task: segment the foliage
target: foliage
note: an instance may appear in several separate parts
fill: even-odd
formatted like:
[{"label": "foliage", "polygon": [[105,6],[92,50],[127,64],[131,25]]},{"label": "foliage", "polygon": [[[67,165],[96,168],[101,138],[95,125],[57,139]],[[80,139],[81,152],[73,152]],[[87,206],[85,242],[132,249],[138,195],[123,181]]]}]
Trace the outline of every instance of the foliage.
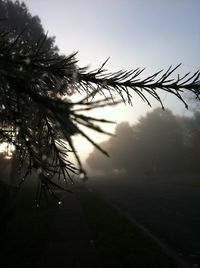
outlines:
[{"label": "foliage", "polygon": [[[0,31],[6,31],[11,39],[15,39],[23,30],[23,41],[30,45],[34,44],[38,39],[39,36],[44,36],[45,34],[44,30],[41,23],[39,16],[32,16],[24,2],[20,3],[18,0],[14,2],[9,0],[0,0],[0,16],[1,22],[0,27]],[[47,37],[43,49],[50,50],[55,53],[59,49],[54,45],[55,41],[55,37]]]},{"label": "foliage", "polygon": [[[84,72],[77,68],[74,55],[67,57],[50,54],[48,50],[47,51],[41,50],[45,39],[40,39],[36,44],[31,47],[23,43],[20,36],[14,41],[10,41],[6,33],[2,32],[0,36],[1,44],[0,51],[0,89],[1,93],[0,104],[0,138],[1,142],[8,142],[15,146],[21,166],[26,163],[28,169],[22,180],[31,172],[32,168],[36,168],[39,174],[43,185],[53,194],[50,187],[58,186],[51,179],[56,175],[71,179],[71,173],[78,173],[83,172],[82,166],[73,144],[71,137],[73,135],[79,133],[94,144],[92,140],[78,127],[77,123],[88,127],[100,132],[102,132],[101,128],[96,125],[95,122],[107,122],[104,120],[98,120],[79,113],[81,111],[98,108],[110,104],[114,104],[108,99],[99,101],[88,102],[89,95],[76,103],[70,102],[67,95],[70,88],[75,86],[74,76],[74,72]],[[79,169],[75,168],[73,164],[67,159],[70,152],[74,153],[79,165]],[[100,148],[102,152],[106,153]]]},{"label": "foliage", "polygon": [[[113,73],[108,73],[104,68],[107,61],[98,69],[90,71],[86,68],[79,68],[77,64],[76,55],[64,56],[57,53],[56,49],[52,49],[55,40],[43,35],[43,29],[37,17],[31,17],[24,4],[8,1],[0,1],[1,6],[11,18],[12,14],[21,13],[19,21],[22,25],[26,19],[28,24],[35,22],[39,38],[35,38],[33,33],[35,28],[29,28],[19,33],[10,26],[6,28],[3,24],[0,37],[0,142],[6,142],[15,146],[16,150],[15,154],[19,162],[19,169],[25,166],[26,170],[22,176],[21,184],[33,169],[37,170],[41,183],[38,189],[38,199],[45,188],[52,194],[55,187],[63,188],[53,179],[63,177],[65,182],[72,181],[72,174],[81,174],[81,178],[85,176],[85,172],[73,143],[72,137],[78,134],[82,135],[104,154],[109,155],[83,131],[81,125],[104,134],[103,130],[97,123],[112,123],[104,119],[98,119],[87,116],[83,112],[119,103],[113,99],[116,96],[120,97],[121,101],[131,103],[132,98],[131,94],[135,93],[150,106],[148,96],[155,98],[164,108],[158,92],[160,90],[173,94],[188,107],[183,98],[183,93],[186,89],[199,99],[200,73],[187,74],[182,77],[178,76],[176,80],[170,77],[180,65],[174,68],[170,67],[166,72],[158,72],[144,79],[139,77],[143,70],[137,69],[129,71],[120,71]],[[84,94],[82,100],[75,102],[70,101],[70,95],[76,92]],[[78,165],[77,167],[69,161],[69,154],[74,154]],[[104,96],[100,99],[95,97],[98,95]]]},{"label": "foliage", "polygon": [[[126,122],[119,124],[116,128],[115,133],[117,137],[112,137],[107,141],[105,141],[100,145],[108,150],[111,156],[110,162],[102,157],[95,148],[87,160],[89,166],[98,172],[103,171],[106,175],[111,174],[127,176],[142,175],[155,175],[194,172],[199,172],[199,159],[200,155],[199,150],[199,114],[197,114],[193,117],[181,117],[173,115],[170,110],[162,111],[159,107],[145,116],[140,118],[139,122],[131,126]],[[124,155],[128,155],[128,157],[124,157]]]}]

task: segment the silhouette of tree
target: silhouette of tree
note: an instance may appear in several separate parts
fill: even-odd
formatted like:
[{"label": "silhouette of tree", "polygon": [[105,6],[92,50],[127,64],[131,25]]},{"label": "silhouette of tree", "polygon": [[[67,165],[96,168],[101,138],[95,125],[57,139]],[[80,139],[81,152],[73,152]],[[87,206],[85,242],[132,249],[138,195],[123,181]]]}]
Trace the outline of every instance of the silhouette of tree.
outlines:
[{"label": "silhouette of tree", "polygon": [[[103,133],[102,128],[97,124],[109,121],[86,116],[83,112],[109,105],[114,105],[119,102],[112,99],[118,95],[122,101],[131,104],[132,93],[136,93],[143,101],[150,105],[148,94],[157,100],[163,106],[158,90],[164,91],[174,95],[188,107],[182,96],[184,90],[188,90],[199,98],[199,79],[200,73],[188,74],[182,77],[178,76],[176,80],[170,78],[179,65],[174,68],[170,67],[165,73],[161,71],[143,79],[139,77],[143,70],[120,71],[113,73],[107,73],[104,69],[106,62],[98,69],[90,71],[86,68],[79,68],[77,64],[76,55],[64,56],[54,52],[45,44],[50,40],[42,35],[35,43],[25,42],[23,37],[26,32],[22,32],[14,39],[12,35],[13,31],[9,29],[1,30],[0,36],[0,141],[10,143],[16,147],[16,156],[19,160],[19,168],[25,166],[26,170],[19,185],[24,182],[33,169],[37,170],[41,183],[38,189],[38,199],[45,188],[53,194],[54,187],[63,188],[53,178],[62,176],[66,182],[72,181],[72,174],[80,174],[81,178],[85,176],[85,172],[73,143],[72,136],[76,134],[82,135],[104,154],[109,155],[83,131],[81,126]],[[82,101],[72,102],[69,95],[75,92],[84,93]],[[74,154],[77,161],[77,167],[69,161],[69,154]],[[10,1],[0,1],[7,4],[12,5]],[[100,100],[96,98],[97,94],[103,96]],[[14,5],[23,6],[15,1]],[[25,10],[23,14],[30,14]]]},{"label": "silhouette of tree", "polygon": [[[45,33],[40,20],[39,16],[32,16],[29,11],[25,3],[24,2],[20,3],[18,0],[14,2],[9,0],[0,0],[0,17],[1,21],[0,26],[0,31],[7,32],[10,38],[14,39],[23,32],[23,41],[30,45],[37,43],[39,37],[44,37]],[[54,45],[55,41],[55,37],[47,37],[44,46],[43,44],[43,49],[49,50],[53,53],[57,52],[58,48]]]},{"label": "silhouette of tree", "polygon": [[99,145],[109,151],[111,158],[109,162],[95,148],[88,158],[87,161],[90,167],[97,171],[100,171],[106,175],[115,175],[117,174],[125,176],[144,175],[157,175],[177,173],[194,172],[199,170],[199,165],[197,164],[199,161],[199,118],[196,114],[194,117],[176,117],[170,110],[162,111],[159,107],[143,117],[141,117],[138,123],[132,126],[125,122],[120,123],[115,130],[116,137],[112,137],[107,141],[105,141]]},{"label": "silhouette of tree", "polygon": [[140,163],[139,167],[141,172],[148,174],[158,174],[180,172],[182,165],[184,153],[183,134],[181,126],[177,120],[176,116],[173,115],[171,111],[167,110],[164,113],[161,109],[157,108],[150,113],[140,119],[138,125],[134,127],[134,132],[136,132],[138,137],[137,142],[139,147],[138,152],[138,158],[140,158]]}]

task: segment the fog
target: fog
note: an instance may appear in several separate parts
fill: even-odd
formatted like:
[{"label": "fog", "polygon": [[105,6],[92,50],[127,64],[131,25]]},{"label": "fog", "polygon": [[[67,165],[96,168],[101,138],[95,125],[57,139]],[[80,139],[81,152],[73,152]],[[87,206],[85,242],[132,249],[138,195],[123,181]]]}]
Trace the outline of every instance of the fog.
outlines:
[{"label": "fog", "polygon": [[199,139],[200,129],[199,125],[200,119],[200,115],[197,111],[193,117],[182,117],[174,115],[170,110],[162,111],[159,107],[145,116],[140,118],[136,124],[131,125],[127,122],[123,122],[116,126],[114,137],[111,137],[106,141],[99,144],[103,149],[108,151],[110,158],[108,158],[103,155],[95,148],[88,158],[87,163],[95,175],[100,175],[108,177],[116,176],[126,178],[138,179],[138,177],[153,177],[177,174],[185,174],[198,173],[200,169],[199,164]]},{"label": "fog", "polygon": [[[129,110],[121,106],[114,108],[113,112],[120,123],[116,126],[114,135],[99,145],[110,154],[109,158],[102,154],[98,149],[94,148],[87,159],[89,181],[84,184],[90,191],[94,191],[107,200],[130,219],[136,221],[136,225],[143,226],[147,229],[184,259],[196,267],[200,264],[200,233],[199,229],[200,217],[200,182],[199,178],[200,166],[200,113],[195,111],[192,117],[179,116],[168,110],[163,111],[159,108],[155,109],[144,115],[148,108],[142,106],[133,95],[134,107]],[[91,5],[90,1],[76,3],[48,1],[32,1],[26,0],[32,11],[41,16],[42,22],[38,16],[32,16],[24,4],[16,3],[16,8],[11,1],[0,1],[0,16],[1,20],[0,29],[8,31],[11,40],[19,35],[27,27],[23,34],[25,42],[33,46],[40,36],[44,35],[48,29],[57,37],[55,46],[55,36],[47,35],[43,50],[50,50],[50,54],[58,51],[66,55],[74,51],[80,50],[78,66],[85,66],[89,64],[101,66],[105,59],[111,56],[113,61],[108,63],[108,70],[131,69],[138,66],[147,67],[149,73],[167,68],[169,64],[175,65],[182,61],[183,66],[180,72],[195,70],[199,68],[199,18],[198,5],[168,3],[161,7],[155,1],[149,5],[143,1],[130,1],[127,5],[122,1],[116,5],[115,1],[107,1],[106,5],[95,4]],[[36,196],[36,207],[40,207],[38,201],[42,194],[43,185],[37,187],[38,178],[41,171],[34,162],[32,174],[22,185],[26,172],[27,161],[19,173],[23,156],[18,161],[13,153],[12,159],[6,159],[4,154],[0,154],[0,180],[16,186],[35,188]],[[76,223],[82,224],[74,207],[68,202],[69,209],[64,209],[68,214],[62,214],[58,224],[65,224],[54,231],[55,235],[63,238],[59,241],[62,248],[56,248],[54,240],[48,244],[55,246],[52,256],[61,256],[59,252],[64,252],[64,256],[67,261],[75,256],[81,247],[81,254],[85,255],[84,246],[80,242],[71,257],[67,246],[67,242],[73,249],[75,233],[79,239],[84,232]],[[23,124],[22,130],[27,129],[27,133],[36,133],[31,121],[37,126],[39,110],[34,110],[34,114],[29,109],[29,98],[23,98],[20,104],[23,108],[25,102],[27,109],[18,109],[18,97],[16,109],[13,109],[13,116],[8,117],[8,122],[15,120],[14,125],[21,125],[21,117]],[[182,110],[178,102],[163,94],[162,97],[168,105],[181,114]],[[1,213],[8,223],[10,208],[4,210],[4,201],[10,198],[5,193],[1,198]],[[109,119],[112,110],[102,111],[97,111],[97,117],[101,114],[102,118]],[[71,210],[74,214],[74,225],[70,234],[67,222],[73,224]],[[12,236],[15,245],[14,250],[20,255],[17,250],[24,251],[15,241]],[[16,116],[16,111],[22,111],[20,122]],[[43,142],[39,142],[35,151],[40,152],[40,145],[44,146]],[[67,120],[67,134],[71,135],[70,125]],[[2,108],[2,119],[4,123],[5,104]],[[43,161],[47,158],[46,154],[38,154]],[[25,63],[30,66],[30,58],[25,58]],[[48,137],[42,134],[41,138],[48,142]],[[133,124],[140,114],[144,114],[137,122]],[[31,140],[24,139],[25,145],[29,144]],[[30,225],[26,222],[28,233],[30,233]],[[20,234],[17,228],[17,236],[23,236],[24,231]],[[86,239],[93,245],[94,240]],[[20,130],[16,136],[22,136]],[[36,140],[32,140],[33,148]],[[185,19],[190,13],[190,19]],[[58,206],[62,204],[59,198]],[[29,201],[26,196],[24,202]],[[121,122],[125,117],[127,121]],[[106,213],[101,218],[107,217]],[[33,229],[38,229],[36,224]],[[112,223],[118,225],[118,221]],[[15,266],[19,266],[14,260]],[[9,105],[8,111],[12,110]],[[41,152],[48,151],[48,148]],[[46,146],[50,144],[45,142]],[[8,257],[13,255],[9,253]]]},{"label": "fog", "polygon": [[[95,148],[86,161],[92,171],[88,181],[85,185],[90,191],[94,191],[99,194],[118,209],[119,211],[139,226],[146,229],[179,256],[186,261],[193,265],[200,263],[199,242],[200,233],[199,229],[200,215],[200,183],[199,176],[200,168],[199,164],[200,156],[200,144],[199,140],[200,134],[200,113],[196,111],[192,117],[183,117],[175,115],[169,110],[162,111],[158,108],[153,110],[145,116],[140,118],[136,124],[132,125],[127,122],[122,122],[116,126],[114,135],[106,141],[98,144],[110,154],[109,158],[104,155]],[[0,153],[0,176],[1,180],[9,181],[12,176],[11,159],[5,159]],[[33,172],[32,177],[28,177],[22,187],[36,187],[37,181],[37,174]],[[13,181],[20,184],[21,178],[20,174]]]},{"label": "fog", "polygon": [[200,218],[200,183],[199,174],[200,144],[199,139],[200,135],[200,115],[197,111],[192,117],[182,117],[174,115],[170,110],[163,111],[160,109],[155,109],[144,117],[141,117],[137,124],[131,125],[126,121],[116,126],[115,133],[116,137],[110,137],[107,141],[99,144],[110,153],[110,158],[107,158],[95,148],[88,158],[87,162],[93,174],[87,184],[90,190],[97,192],[112,204],[124,215],[134,222],[143,227],[158,238],[166,246],[173,250],[175,254],[194,266],[198,267],[200,260],[200,254],[199,250],[200,240],[199,224]]}]

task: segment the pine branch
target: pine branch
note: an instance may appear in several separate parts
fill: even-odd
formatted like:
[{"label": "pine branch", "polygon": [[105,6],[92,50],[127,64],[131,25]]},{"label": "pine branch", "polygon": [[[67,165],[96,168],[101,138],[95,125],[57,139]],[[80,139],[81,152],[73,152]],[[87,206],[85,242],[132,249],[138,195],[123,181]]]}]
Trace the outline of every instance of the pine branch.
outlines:
[{"label": "pine branch", "polygon": [[[104,89],[114,93],[117,92],[122,99],[126,99],[121,95],[124,93],[129,103],[131,103],[131,99],[130,90],[134,92],[144,101],[151,106],[149,101],[145,94],[147,93],[159,102],[164,109],[164,105],[157,91],[158,89],[169,93],[174,95],[181,101],[185,104],[186,108],[188,108],[187,104],[183,98],[183,92],[186,90],[193,93],[199,100],[200,90],[200,72],[198,71],[193,74],[188,73],[182,76],[178,75],[176,79],[172,79],[171,76],[180,66],[180,64],[173,68],[171,67],[165,72],[162,70],[144,79],[142,79],[139,77],[143,70],[137,69],[130,71],[121,71],[114,73],[106,73],[100,66],[99,70],[87,73],[80,74],[80,85],[82,82],[83,88],[86,83],[89,89],[93,90],[94,84]],[[161,77],[158,76],[162,73]]]},{"label": "pine branch", "polygon": [[[105,119],[96,119],[83,114],[87,111],[124,102],[132,103],[132,93],[136,93],[143,101],[150,105],[149,96],[151,96],[159,102],[164,109],[164,105],[159,95],[158,89],[174,95],[188,107],[183,97],[184,91],[192,92],[199,100],[200,86],[200,72],[198,71],[193,74],[188,73],[175,79],[171,77],[181,65],[171,68],[164,72],[160,71],[146,78],[139,78],[144,69],[137,69],[129,71],[120,71],[113,73],[107,73],[104,69],[107,59],[98,70],[91,71],[77,66],[76,53],[66,57],[42,49],[46,37],[42,37],[32,46],[22,42],[21,36],[17,37],[14,42],[10,40],[7,33],[0,33],[0,140],[14,145],[20,156],[20,164],[28,166],[21,185],[33,168],[39,171],[42,185],[38,186],[38,198],[42,193],[44,185],[51,193],[55,185],[53,181],[54,176],[63,177],[65,181],[72,181],[72,174],[85,173],[82,164],[72,140],[72,136],[80,134],[103,153],[109,155],[80,128],[83,126],[108,135],[97,123],[113,123]],[[70,101],[69,95],[75,91],[83,92],[84,96],[82,100],[74,103]],[[70,152],[74,154],[78,164],[77,168],[68,160]],[[115,101],[114,95],[119,95],[120,101]],[[104,97],[100,100],[95,99],[98,94]]]}]

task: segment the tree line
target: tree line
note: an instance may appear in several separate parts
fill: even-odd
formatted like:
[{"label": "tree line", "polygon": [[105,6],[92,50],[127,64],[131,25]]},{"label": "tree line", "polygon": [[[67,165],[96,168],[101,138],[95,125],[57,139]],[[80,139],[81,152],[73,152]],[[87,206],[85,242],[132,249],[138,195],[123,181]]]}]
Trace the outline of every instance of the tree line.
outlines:
[{"label": "tree line", "polygon": [[115,133],[117,137],[112,137],[108,140],[101,143],[100,146],[109,152],[110,156],[110,160],[106,158],[95,149],[93,151],[88,157],[87,162],[90,167],[98,173],[109,175],[119,174],[124,176],[145,175],[159,175],[177,173],[181,174],[186,173],[196,173],[200,171],[199,160],[200,162],[200,112],[196,111],[192,117],[187,117],[174,115],[170,110],[164,110],[157,108],[139,119],[138,123],[131,126],[128,122],[123,122],[116,126]]}]

